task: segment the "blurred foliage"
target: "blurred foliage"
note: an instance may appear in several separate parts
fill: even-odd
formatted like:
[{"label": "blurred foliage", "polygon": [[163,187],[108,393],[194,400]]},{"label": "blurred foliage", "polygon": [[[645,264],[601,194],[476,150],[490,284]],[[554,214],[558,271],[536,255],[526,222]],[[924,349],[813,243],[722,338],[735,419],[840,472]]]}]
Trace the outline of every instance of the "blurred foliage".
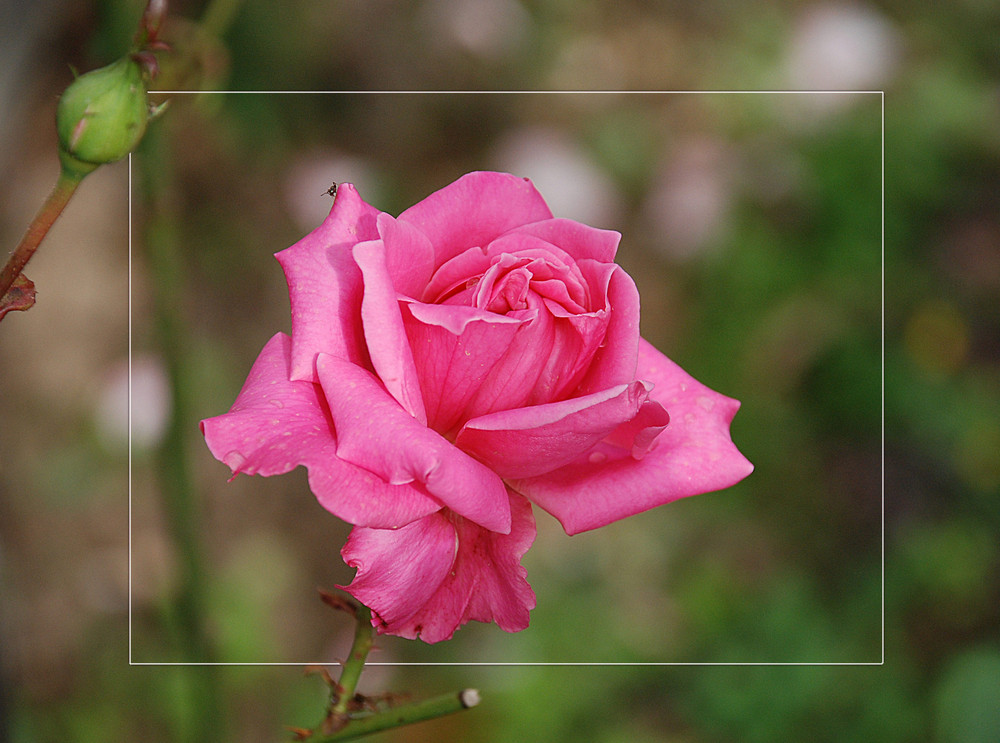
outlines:
[{"label": "blurred foliage", "polygon": [[[524,561],[539,600],[529,629],[516,635],[473,624],[437,647],[382,637],[373,662],[635,663],[639,665],[371,666],[361,691],[408,690],[421,697],[471,685],[483,690],[484,704],[464,714],[372,738],[376,740],[557,741],[991,741],[999,739],[1000,591],[1000,119],[995,4],[972,0],[946,5],[901,2],[752,4],[482,0],[478,2],[310,2],[244,1],[221,40],[200,40],[191,23],[176,21],[173,38],[202,52],[188,83],[221,90],[283,90],[782,89],[842,71],[845,86],[886,94],[481,94],[467,93],[174,95],[159,126],[171,173],[160,182],[137,155],[135,194],[165,187],[184,284],[180,305],[192,408],[187,424],[207,563],[207,624],[217,658],[232,663],[332,662],[348,650],[352,628],[318,601],[314,590],[351,580],[338,555],[348,528],[315,504],[301,471],[279,478],[227,479],[197,434],[197,420],[227,410],[263,342],[289,325],[284,280],[272,255],[318,224],[329,205],[329,182],[353,180],[367,200],[394,214],[470,169],[516,169],[577,217],[624,234],[618,259],[635,278],[643,300],[643,334],[699,379],[743,403],[732,434],[757,471],[731,490],[686,500],[570,540],[539,510],[539,538]],[[94,421],[100,378],[57,410],[35,382],[51,376],[51,356],[24,331],[18,356],[1,347],[0,524],[4,733],[9,740],[196,740],[202,733],[195,698],[204,668],[126,666],[129,640],[134,662],[183,658],[173,607],[179,580],[176,551],[167,534],[150,442],[133,451],[130,621],[125,580],[127,452]],[[294,667],[250,665],[214,669],[227,723],[220,740],[281,740],[284,725],[311,726],[322,716],[325,689]],[[142,4],[106,0],[51,14],[53,48],[38,60],[38,129],[46,122],[68,62],[88,70],[121,54]],[[137,200],[131,322],[135,354],[158,357],[143,227],[156,216]],[[125,306],[117,302],[99,340],[64,338],[64,366],[103,373],[124,356]],[[40,258],[36,281],[48,306],[61,302]],[[176,18],[198,19],[203,2],[171,2]],[[564,203],[546,180],[577,185]],[[23,227],[1,212],[5,239]],[[468,8],[496,14],[462,25]],[[124,266],[121,244],[110,244],[112,266]],[[810,69],[822,49],[834,56]]]}]

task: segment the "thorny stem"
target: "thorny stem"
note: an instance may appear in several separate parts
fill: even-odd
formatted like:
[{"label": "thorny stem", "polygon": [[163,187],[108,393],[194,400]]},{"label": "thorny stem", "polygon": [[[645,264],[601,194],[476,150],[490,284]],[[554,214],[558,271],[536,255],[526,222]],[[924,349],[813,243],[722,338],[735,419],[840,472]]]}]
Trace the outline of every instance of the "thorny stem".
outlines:
[{"label": "thorny stem", "polygon": [[480,700],[478,692],[474,689],[466,689],[457,693],[453,692],[417,702],[401,705],[362,717],[353,718],[348,726],[330,735],[315,735],[308,738],[308,743],[330,743],[355,739],[381,731],[443,716],[470,708],[478,704]]},{"label": "thorny stem", "polygon": [[373,645],[374,637],[370,612],[367,608],[361,605],[356,605],[356,629],[349,657],[344,664],[339,683],[339,698],[331,711],[336,718],[342,719],[346,718],[349,703],[353,697],[368,655]]},{"label": "thorny stem", "polygon": [[134,46],[138,48],[142,48],[151,43],[158,44],[158,32],[167,14],[167,0],[148,0],[135,37]]},{"label": "thorny stem", "polygon": [[37,214],[0,273],[0,299],[5,294],[22,271],[53,224],[62,212],[77,188],[85,176],[79,173],[63,169],[53,190]]},{"label": "thorny stem", "polygon": [[480,700],[478,690],[470,689],[441,695],[424,700],[371,711],[370,700],[355,696],[355,691],[366,660],[374,641],[370,609],[321,590],[323,600],[332,607],[352,613],[356,621],[355,633],[349,657],[344,663],[339,683],[335,684],[325,672],[324,677],[334,690],[333,702],[322,725],[317,732],[297,729],[298,739],[316,743],[351,740],[381,731],[443,716],[476,706]]},{"label": "thorny stem", "polygon": [[[106,160],[81,162],[73,158],[73,153],[61,150],[60,155],[62,166],[56,186],[31,223],[21,241],[12,253],[0,273],[0,303],[35,252],[55,221],[59,217],[85,176],[91,172],[103,162],[110,162],[117,157]],[[136,45],[133,51],[139,56],[144,56],[154,70],[157,62],[145,46],[149,43],[149,48],[164,48],[156,40],[156,34],[166,12],[167,0],[149,0],[136,37]],[[71,166],[68,161],[76,163]]]}]

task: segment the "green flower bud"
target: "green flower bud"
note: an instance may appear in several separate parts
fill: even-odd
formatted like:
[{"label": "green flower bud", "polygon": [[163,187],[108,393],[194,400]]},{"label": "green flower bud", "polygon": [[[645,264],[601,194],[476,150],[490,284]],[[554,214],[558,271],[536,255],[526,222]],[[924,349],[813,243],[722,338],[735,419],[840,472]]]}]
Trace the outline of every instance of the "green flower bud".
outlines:
[{"label": "green flower bud", "polygon": [[65,169],[84,175],[101,165],[119,160],[132,150],[144,134],[149,114],[142,63],[129,57],[124,57],[116,62],[78,77],[66,90],[59,101],[56,115],[60,158]]}]

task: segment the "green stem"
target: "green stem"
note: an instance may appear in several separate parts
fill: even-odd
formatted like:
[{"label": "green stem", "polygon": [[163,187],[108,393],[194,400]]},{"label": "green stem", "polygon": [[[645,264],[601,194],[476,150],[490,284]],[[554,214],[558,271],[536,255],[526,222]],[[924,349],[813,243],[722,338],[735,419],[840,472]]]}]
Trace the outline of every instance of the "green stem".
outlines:
[{"label": "green stem", "polygon": [[6,264],[0,272],[0,298],[4,295],[24,268],[51,227],[62,212],[85,175],[63,168],[53,190],[33,220],[19,244],[11,254]]},{"label": "green stem", "polygon": [[370,610],[366,607],[349,602],[354,611],[357,624],[349,658],[345,661],[336,692],[336,702],[330,709],[322,729],[335,729],[330,733],[315,733],[307,738],[310,743],[325,743],[329,741],[353,740],[377,732],[439,717],[473,707],[479,703],[479,693],[473,689],[467,689],[457,693],[449,693],[421,701],[395,706],[384,710],[351,714],[349,710],[358,682],[374,640]]},{"label": "green stem", "polygon": [[[201,514],[191,471],[188,449],[192,432],[197,430],[197,416],[193,415],[191,402],[192,358],[190,352],[191,331],[184,310],[191,306],[177,228],[172,162],[163,133],[158,130],[147,133],[138,162],[150,217],[145,227],[146,254],[152,292],[156,340],[166,367],[172,394],[172,407],[169,425],[157,453],[157,471],[162,501],[178,557],[180,575],[172,613],[184,660],[190,662],[214,661],[214,650],[206,625],[207,592],[204,551],[200,528]],[[208,740],[220,736],[223,725],[222,702],[215,667],[188,668],[186,674],[195,722],[190,740]]]},{"label": "green stem", "polygon": [[473,689],[467,689],[457,693],[449,693],[421,701],[398,706],[362,717],[352,718],[348,726],[335,733],[328,735],[315,735],[308,738],[309,743],[324,743],[351,740],[381,731],[443,716],[470,708],[479,703],[479,693]]},{"label": "green stem", "polygon": [[368,655],[373,645],[374,637],[370,612],[367,607],[356,605],[356,629],[350,654],[344,665],[339,682],[339,697],[331,712],[337,717],[343,717],[347,715],[348,705],[354,694]]}]

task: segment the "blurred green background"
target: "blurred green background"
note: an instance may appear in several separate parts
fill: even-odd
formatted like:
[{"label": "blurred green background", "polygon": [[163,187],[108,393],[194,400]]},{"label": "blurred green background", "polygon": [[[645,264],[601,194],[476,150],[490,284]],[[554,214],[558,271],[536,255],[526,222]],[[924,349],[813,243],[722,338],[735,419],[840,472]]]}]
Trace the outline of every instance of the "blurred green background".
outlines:
[{"label": "blurred green background", "polygon": [[[215,2],[206,30],[203,2],[172,2],[168,38],[185,69],[165,58],[161,88],[193,90],[885,90],[884,299],[881,249],[883,98],[878,94],[612,93],[176,94],[133,160],[131,269],[128,248],[129,168],[122,162],[91,175],[27,271],[39,289],[38,305],[0,324],[0,740],[278,741],[322,718],[325,687],[288,663],[333,662],[347,653],[353,628],[319,601],[315,590],[351,580],[338,555],[348,528],[317,505],[300,470],[278,478],[228,478],[204,446],[196,421],[228,410],[259,348],[289,321],[285,282],[273,255],[318,225],[330,207],[329,183],[353,181],[368,202],[394,214],[471,169],[500,169],[531,177],[557,214],[623,233],[619,259],[640,286],[643,335],[704,383],[743,402],[732,434],[757,471],[735,488],[678,502],[573,539],[537,508],[538,539],[524,561],[539,601],[528,630],[515,635],[473,623],[439,646],[381,637],[372,662],[513,663],[487,666],[372,665],[360,688],[430,695],[472,685],[485,699],[471,712],[374,737],[383,741],[994,741],[1000,739],[999,528],[1000,516],[1000,56],[995,45],[1000,13],[992,3],[812,2],[757,3],[528,0]],[[12,248],[56,178],[54,107],[72,74],[108,63],[126,51],[142,2],[0,3],[0,238]],[[129,478],[126,378],[130,327],[133,353],[132,470]],[[128,666],[133,662],[219,661],[244,667]],[[883,465],[885,557],[883,661]],[[636,663],[629,666],[521,664]]]}]

